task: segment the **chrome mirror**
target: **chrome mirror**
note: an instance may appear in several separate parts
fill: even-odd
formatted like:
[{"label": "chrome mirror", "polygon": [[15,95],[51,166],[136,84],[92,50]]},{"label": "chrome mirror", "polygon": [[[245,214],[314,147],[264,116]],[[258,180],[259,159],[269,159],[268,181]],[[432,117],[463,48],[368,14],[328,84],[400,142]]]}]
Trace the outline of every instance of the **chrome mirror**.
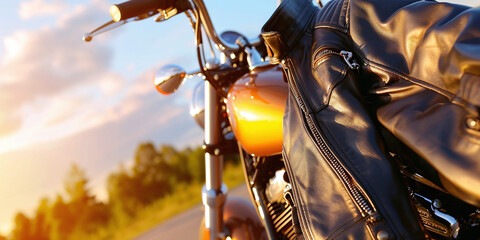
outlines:
[{"label": "chrome mirror", "polygon": [[245,38],[244,36],[237,32],[233,31],[225,31],[221,33],[220,38],[224,41],[228,43],[228,44],[237,45],[236,41],[240,38]]},{"label": "chrome mirror", "polygon": [[173,93],[182,83],[185,78],[186,74],[184,69],[176,65],[166,65],[157,70],[154,79],[154,83],[158,91],[163,94],[167,95]]}]

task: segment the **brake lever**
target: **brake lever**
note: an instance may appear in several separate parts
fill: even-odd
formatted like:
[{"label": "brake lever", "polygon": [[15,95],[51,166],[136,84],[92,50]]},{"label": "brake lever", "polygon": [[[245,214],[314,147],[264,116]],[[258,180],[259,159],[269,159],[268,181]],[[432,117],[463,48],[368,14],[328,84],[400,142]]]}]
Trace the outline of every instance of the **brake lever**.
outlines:
[{"label": "brake lever", "polygon": [[83,36],[83,41],[88,42],[90,42],[93,38],[95,36],[105,32],[121,26],[130,21],[128,20],[124,20],[117,22],[116,22],[112,20],[108,22],[97,28],[89,33],[85,33]]},{"label": "brake lever", "polygon": [[116,22],[113,20],[110,21],[97,28],[91,32],[89,33],[85,33],[83,37],[83,41],[88,42],[90,42],[93,38],[95,36],[105,32],[121,26],[129,22],[134,21],[139,21],[153,16],[159,13],[157,12],[159,11],[151,11],[151,12],[144,14],[138,16],[133,18],[123,20]]}]

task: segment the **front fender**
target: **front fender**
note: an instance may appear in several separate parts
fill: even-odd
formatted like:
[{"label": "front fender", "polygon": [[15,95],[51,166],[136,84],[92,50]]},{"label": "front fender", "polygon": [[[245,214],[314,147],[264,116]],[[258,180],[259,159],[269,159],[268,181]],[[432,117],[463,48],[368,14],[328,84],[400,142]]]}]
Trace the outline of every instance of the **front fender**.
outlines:
[{"label": "front fender", "polygon": [[[226,228],[226,239],[239,240],[252,240],[256,239],[261,240],[267,240],[267,236],[262,223],[260,220],[254,207],[251,203],[243,198],[231,196],[227,196],[224,208],[223,220]],[[206,240],[210,239],[209,230],[205,228],[204,218],[200,226],[199,237],[200,240]]]}]

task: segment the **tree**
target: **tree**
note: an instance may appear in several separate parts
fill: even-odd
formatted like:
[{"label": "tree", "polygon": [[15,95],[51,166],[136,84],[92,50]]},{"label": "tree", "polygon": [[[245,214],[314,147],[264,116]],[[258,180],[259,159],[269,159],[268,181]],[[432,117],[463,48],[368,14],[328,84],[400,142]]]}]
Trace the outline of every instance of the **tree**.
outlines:
[{"label": "tree", "polygon": [[95,197],[89,193],[88,186],[88,180],[83,170],[82,170],[75,164],[73,164],[64,181],[64,185],[67,195],[66,202],[59,194],[51,209],[51,215],[52,221],[50,235],[50,239],[68,239],[75,235],[82,235],[94,233],[96,231],[101,227],[107,225],[110,218],[110,212],[108,207],[106,204],[96,201]]},{"label": "tree", "polygon": [[140,144],[135,155],[135,164],[133,168],[133,181],[138,184],[137,191],[138,200],[144,205],[148,204],[154,200],[171,192],[172,188],[170,179],[174,170],[167,163],[163,155],[159,154],[151,143],[147,143],[143,144]]},{"label": "tree", "polygon": [[94,198],[89,194],[87,187],[88,180],[85,175],[84,171],[80,170],[76,164],[73,164],[66,177],[64,182],[64,186],[67,193],[69,197],[71,202],[81,201],[85,203]]},{"label": "tree", "polygon": [[192,175],[189,168],[189,156],[191,151],[190,147],[178,152],[176,149],[171,146],[162,146],[159,154],[163,157],[168,164],[172,170],[170,174],[171,174],[171,184],[175,184],[180,182],[184,182],[188,183],[192,181]]},{"label": "tree", "polygon": [[65,189],[70,199],[67,205],[70,212],[76,218],[71,219],[74,226],[74,231],[82,233],[94,233],[100,226],[108,224],[109,219],[109,210],[106,204],[96,201],[94,196],[90,194],[87,186],[88,182],[84,171],[78,168],[77,164],[73,164],[65,180]]},{"label": "tree", "polygon": [[72,233],[75,226],[75,217],[71,211],[67,203],[64,202],[63,198],[58,194],[56,200],[52,207],[52,216],[53,220],[52,229],[51,236],[50,234],[51,239],[68,239],[68,236]]},{"label": "tree", "polygon": [[203,180],[204,176],[203,166],[198,167],[198,158],[192,161],[191,158],[196,158],[200,153],[197,151],[194,152],[188,148],[180,152],[171,146],[162,146],[158,152],[151,143],[143,143],[138,146],[134,158],[134,164],[131,170],[121,168],[119,172],[111,174],[108,179],[108,184],[109,202],[114,209],[116,215],[121,215],[118,209],[125,211],[128,215],[132,215],[136,212],[138,208],[149,204],[155,200],[164,196],[173,190],[173,185],[179,182],[191,182],[193,178],[191,171],[191,161],[195,163],[192,168],[196,170],[196,177]]},{"label": "tree", "polygon": [[133,216],[140,206],[140,201],[137,200],[137,192],[138,184],[132,176],[128,174],[127,170],[122,166],[121,166],[119,171],[113,173],[109,175],[107,182],[107,189],[109,197],[109,203],[114,210],[115,218],[122,218],[125,213],[129,216]]},{"label": "tree", "polygon": [[13,239],[18,240],[27,240],[34,239],[31,233],[32,231],[32,225],[31,220],[22,213],[20,211],[15,217],[15,227],[12,233]]},{"label": "tree", "polygon": [[52,226],[50,215],[51,210],[49,204],[49,202],[47,198],[42,198],[44,199],[41,199],[40,203],[36,211],[35,216],[32,220],[32,234],[35,240],[49,240],[50,238],[50,233]]},{"label": "tree", "polygon": [[193,180],[201,183],[205,181],[205,154],[204,150],[200,147],[198,147],[193,150],[190,151],[188,155],[188,170],[191,175]]}]

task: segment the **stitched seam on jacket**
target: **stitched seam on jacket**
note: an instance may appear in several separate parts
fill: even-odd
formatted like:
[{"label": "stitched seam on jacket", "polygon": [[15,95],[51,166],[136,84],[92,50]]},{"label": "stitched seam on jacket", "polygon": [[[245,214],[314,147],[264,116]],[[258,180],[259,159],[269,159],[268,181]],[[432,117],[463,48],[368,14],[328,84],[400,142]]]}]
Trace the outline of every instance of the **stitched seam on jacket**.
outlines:
[{"label": "stitched seam on jacket", "polygon": [[[366,217],[361,217],[360,219],[356,220],[351,224],[347,227],[343,228],[342,231],[336,232],[338,231],[336,231],[327,237],[326,236],[326,240],[334,240],[340,238],[338,237],[343,237],[345,236],[340,236],[344,233],[348,230],[349,230],[358,224],[365,221],[368,218]],[[343,224],[342,227],[346,225],[348,224]],[[353,218],[352,220],[354,220]],[[334,235],[336,236],[333,236]]]},{"label": "stitched seam on jacket", "polygon": [[[300,108],[301,111],[306,110],[304,112],[305,114],[309,113],[313,111],[313,109],[311,105],[311,102],[306,99],[305,98],[305,91],[302,86],[301,84],[297,84],[295,83],[301,80],[301,79],[298,75],[298,73],[295,67],[296,66],[298,66],[295,59],[294,58],[290,58],[292,67],[291,71],[292,77],[297,79],[291,84],[296,84],[295,85],[298,89],[300,94],[301,95],[297,97],[303,98],[302,99],[305,104],[305,108],[307,109],[302,109]],[[297,101],[298,100],[294,101],[297,102]]]},{"label": "stitched seam on jacket", "polygon": [[370,60],[362,56],[360,57],[370,66],[387,72],[420,86],[438,93],[443,95],[450,99],[451,101],[455,96],[456,95],[452,93],[443,89],[427,83],[424,81],[411,76],[402,72],[395,70],[383,65],[376,62]]},{"label": "stitched seam on jacket", "polygon": [[346,1],[343,3],[347,5],[345,15],[345,27],[347,28],[347,32],[350,28],[350,0],[345,0]]},{"label": "stitched seam on jacket", "polygon": [[315,25],[314,29],[318,29],[325,28],[336,30],[341,32],[345,34],[349,33],[348,32],[348,29],[341,26],[337,24],[333,23],[322,23]]},{"label": "stitched seam on jacket", "polygon": [[331,96],[331,95],[336,87],[344,80],[348,73],[349,68],[348,67],[345,63],[345,67],[342,70],[339,77],[337,77],[333,82],[336,84],[332,84],[331,89],[326,89],[327,98],[326,102],[324,101],[323,105],[315,108],[316,109],[311,109],[314,111],[311,113],[316,114],[328,106],[330,102]]},{"label": "stitched seam on jacket", "polygon": [[[292,48],[299,39],[301,39],[301,35],[304,35],[302,34],[297,34],[299,35],[294,38],[290,37],[287,41],[287,49],[292,49]],[[298,13],[298,17],[299,15],[301,20],[304,20],[305,18],[304,16],[306,11],[308,11],[308,7],[304,6],[301,10],[299,14]],[[306,29],[306,26],[303,26],[299,24],[296,24],[301,26],[300,29],[305,31]],[[307,25],[306,23],[305,25]],[[303,29],[304,27],[305,29]]]}]

